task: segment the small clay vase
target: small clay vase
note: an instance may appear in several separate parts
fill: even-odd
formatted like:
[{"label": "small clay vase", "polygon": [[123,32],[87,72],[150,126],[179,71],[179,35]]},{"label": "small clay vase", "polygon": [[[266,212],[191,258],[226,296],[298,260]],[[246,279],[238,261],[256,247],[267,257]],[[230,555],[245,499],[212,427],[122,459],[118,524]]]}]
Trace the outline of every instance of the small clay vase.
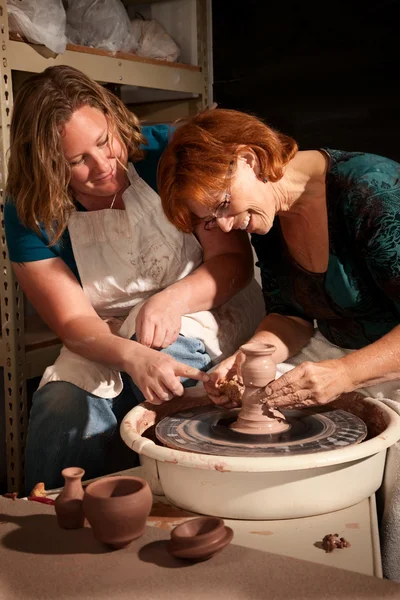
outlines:
[{"label": "small clay vase", "polygon": [[151,510],[153,498],[148,483],[142,478],[126,476],[112,476],[102,478],[88,485],[85,491],[83,502],[83,511],[92,528],[94,536],[97,540],[116,550],[127,546],[135,539],[143,534],[148,516]]},{"label": "small clay vase", "polygon": [[58,524],[61,528],[68,529],[77,529],[83,527],[84,523],[83,502],[84,491],[82,485],[82,478],[85,472],[83,469],[76,467],[70,467],[61,471],[65,481],[65,486],[55,500],[55,508]]},{"label": "small clay vase", "polygon": [[264,407],[260,401],[260,394],[266,386],[275,379],[276,371],[276,366],[271,356],[275,352],[276,347],[270,344],[266,344],[259,342],[250,342],[240,347],[245,356],[245,361],[241,366],[241,370],[243,381],[245,388],[242,399],[242,406],[237,419],[230,427],[236,432],[250,434],[259,434],[264,435],[278,433],[287,430],[289,426],[286,422],[283,416],[278,414],[278,419],[267,415]]},{"label": "small clay vase", "polygon": [[202,561],[210,558],[230,543],[233,537],[233,533],[232,529],[226,526],[221,518],[213,517],[199,517],[187,521],[174,528],[171,532],[171,537],[167,547],[168,552],[175,557],[195,561]]}]

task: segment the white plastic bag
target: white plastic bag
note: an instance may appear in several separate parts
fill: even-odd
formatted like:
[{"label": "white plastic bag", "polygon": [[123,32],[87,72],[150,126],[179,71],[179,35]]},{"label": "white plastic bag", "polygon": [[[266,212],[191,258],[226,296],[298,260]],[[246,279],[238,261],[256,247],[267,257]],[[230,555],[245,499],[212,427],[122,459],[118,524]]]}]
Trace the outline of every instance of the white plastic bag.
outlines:
[{"label": "white plastic bag", "polygon": [[10,31],[19,34],[30,42],[44,45],[56,53],[64,53],[67,41],[65,33],[66,23],[66,14],[61,0],[7,0],[7,8],[9,20],[9,27]]},{"label": "white plastic bag", "polygon": [[179,57],[180,51],[179,47],[160,24],[155,20],[134,19],[132,22],[132,27],[135,37],[138,41],[138,45],[136,51],[136,55],[174,62]]},{"label": "white plastic bag", "polygon": [[120,0],[67,0],[66,12],[67,18],[67,39],[73,44],[96,47],[113,52],[121,51],[134,52],[137,46],[137,41],[132,29],[130,20],[125,8]]}]

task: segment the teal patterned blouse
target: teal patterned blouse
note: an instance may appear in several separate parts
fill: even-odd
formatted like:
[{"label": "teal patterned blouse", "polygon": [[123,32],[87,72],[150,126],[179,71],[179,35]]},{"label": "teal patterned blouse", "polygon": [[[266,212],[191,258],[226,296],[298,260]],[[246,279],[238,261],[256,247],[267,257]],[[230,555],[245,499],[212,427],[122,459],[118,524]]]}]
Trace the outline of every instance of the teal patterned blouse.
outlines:
[{"label": "teal patterned blouse", "polygon": [[400,323],[400,164],[384,157],[364,153],[322,149],[330,158],[326,181],[329,239],[329,262],[327,272],[322,274],[311,273],[301,267],[290,257],[281,232],[278,217],[274,220],[273,228],[265,235],[252,234],[252,243],[257,253],[267,314],[274,313],[301,317],[311,322],[316,320],[320,331],[329,341],[343,348],[361,348],[379,339]]}]

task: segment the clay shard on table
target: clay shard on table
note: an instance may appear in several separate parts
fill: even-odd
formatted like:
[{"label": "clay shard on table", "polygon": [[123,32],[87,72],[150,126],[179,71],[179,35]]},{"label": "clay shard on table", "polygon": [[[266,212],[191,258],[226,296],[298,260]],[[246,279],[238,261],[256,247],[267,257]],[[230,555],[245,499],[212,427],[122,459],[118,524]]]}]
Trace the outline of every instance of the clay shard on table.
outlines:
[{"label": "clay shard on table", "polygon": [[344,537],[340,537],[336,532],[335,534],[329,534],[325,535],[322,541],[322,547],[325,551],[327,553],[333,552],[336,549],[341,549],[346,548],[352,546]]},{"label": "clay shard on table", "polygon": [[3,493],[2,497],[13,500],[13,501],[17,500],[18,496],[18,492],[8,492],[4,494]]},{"label": "clay shard on table", "polygon": [[223,519],[215,517],[199,517],[187,521],[174,528],[171,533],[171,538],[167,547],[168,552],[174,557],[193,561],[202,561],[207,560],[219,552],[231,542],[233,538],[233,530],[225,525]]}]

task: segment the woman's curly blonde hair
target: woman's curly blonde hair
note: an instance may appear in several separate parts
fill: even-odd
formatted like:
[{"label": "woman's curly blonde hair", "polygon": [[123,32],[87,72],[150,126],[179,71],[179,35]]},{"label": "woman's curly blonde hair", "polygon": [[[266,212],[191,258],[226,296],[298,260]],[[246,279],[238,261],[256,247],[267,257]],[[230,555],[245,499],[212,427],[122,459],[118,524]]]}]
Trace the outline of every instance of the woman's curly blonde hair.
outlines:
[{"label": "woman's curly blonde hair", "polygon": [[62,65],[50,67],[41,73],[33,75],[24,81],[15,98],[11,124],[11,139],[8,162],[8,176],[6,190],[8,200],[15,203],[19,219],[24,226],[40,233],[43,226],[52,246],[60,239],[67,225],[69,215],[75,208],[69,184],[71,176],[70,166],[64,157],[61,141],[62,128],[71,118],[74,112],[84,106],[90,106],[99,110],[105,115],[111,133],[117,137],[126,149],[129,160],[133,162],[143,157],[143,152],[140,147],[146,141],[142,135],[137,117],[112,93],[77,69]]}]

